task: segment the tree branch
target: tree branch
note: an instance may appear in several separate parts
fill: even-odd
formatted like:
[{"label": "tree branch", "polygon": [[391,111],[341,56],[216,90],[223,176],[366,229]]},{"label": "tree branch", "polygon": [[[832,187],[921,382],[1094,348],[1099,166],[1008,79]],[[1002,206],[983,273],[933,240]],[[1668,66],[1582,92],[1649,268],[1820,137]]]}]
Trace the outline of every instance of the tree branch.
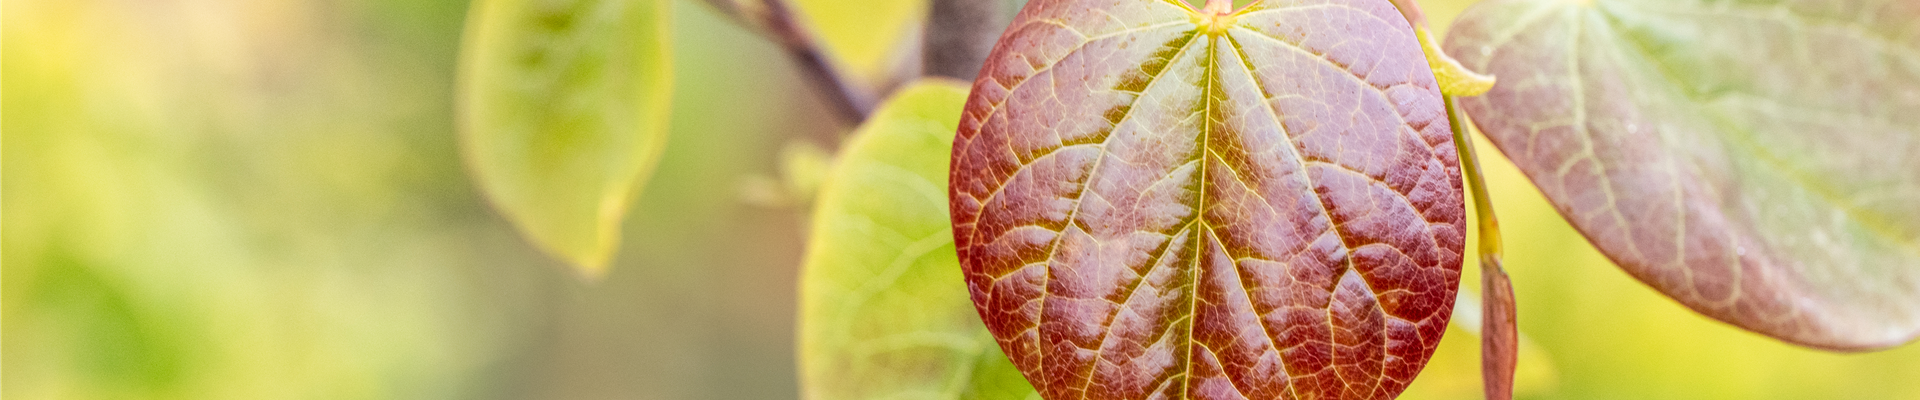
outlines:
[{"label": "tree branch", "polygon": [[705,0],[704,2],[746,27],[760,32],[781,45],[790,58],[795,62],[804,76],[827,101],[828,107],[842,120],[855,125],[863,121],[872,110],[876,98],[847,77],[833,64],[833,60],[821,49],[811,31],[799,22],[785,0]]},{"label": "tree branch", "polygon": [[932,0],[925,30],[923,61],[925,75],[949,77],[971,82],[976,78],[999,36],[1009,23],[1009,13],[1005,12],[1006,2],[1002,0]]}]

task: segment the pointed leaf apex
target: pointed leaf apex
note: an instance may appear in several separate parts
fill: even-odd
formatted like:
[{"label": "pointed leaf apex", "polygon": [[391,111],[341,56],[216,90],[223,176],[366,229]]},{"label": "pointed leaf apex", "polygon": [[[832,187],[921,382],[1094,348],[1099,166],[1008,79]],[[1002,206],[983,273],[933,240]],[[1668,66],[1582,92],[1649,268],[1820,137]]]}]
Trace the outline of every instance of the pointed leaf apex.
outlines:
[{"label": "pointed leaf apex", "polygon": [[598,259],[570,259],[566,260],[578,277],[584,281],[590,283],[596,283],[602,281],[609,271],[607,257],[603,257]]},{"label": "pointed leaf apex", "polygon": [[584,281],[596,282],[606,275],[612,260],[617,251],[621,236],[619,230],[624,215],[615,215],[609,220],[599,221],[592,238],[583,238],[562,232],[542,231],[536,233],[535,229],[552,229],[552,227],[536,227],[524,224],[518,224],[523,237],[549,256],[563,263]]}]

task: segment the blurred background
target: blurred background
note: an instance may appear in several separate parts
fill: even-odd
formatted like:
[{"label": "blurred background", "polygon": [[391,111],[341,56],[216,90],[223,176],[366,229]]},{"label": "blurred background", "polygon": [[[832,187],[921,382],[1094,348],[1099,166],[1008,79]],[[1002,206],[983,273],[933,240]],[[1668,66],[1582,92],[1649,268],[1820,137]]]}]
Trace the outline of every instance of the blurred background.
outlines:
[{"label": "blurred background", "polygon": [[[777,155],[790,140],[845,132],[778,48],[691,0],[676,3],[676,84],[671,140],[661,167],[634,207],[621,252],[605,280],[589,283],[527,245],[478,197],[462,170],[454,138],[451,88],[466,2],[458,0],[4,0],[0,18],[0,307],[0,397],[19,399],[796,399],[793,333],[804,211],[749,202],[740,184],[777,173]],[[1920,345],[1867,354],[1834,354],[1794,347],[1698,316],[1621,273],[1570,228],[1510,164],[1483,146],[1507,245],[1524,337],[1520,399],[1920,399]],[[1471,315],[1461,315],[1427,370],[1403,399],[1469,399],[1479,397],[1478,343]],[[905,0],[851,0],[821,9],[844,13],[923,8]],[[1472,1],[1422,1],[1439,29]],[[863,32],[858,25],[835,25],[841,36],[899,37],[900,31]],[[1463,281],[1473,291],[1479,279],[1471,260]]]}]

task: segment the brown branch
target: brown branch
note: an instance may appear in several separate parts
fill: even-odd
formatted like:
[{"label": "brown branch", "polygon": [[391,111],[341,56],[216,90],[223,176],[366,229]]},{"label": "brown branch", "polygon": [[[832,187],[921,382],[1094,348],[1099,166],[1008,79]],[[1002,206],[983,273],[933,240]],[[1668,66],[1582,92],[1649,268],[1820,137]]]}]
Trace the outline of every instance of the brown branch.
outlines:
[{"label": "brown branch", "polygon": [[874,105],[876,96],[868,92],[842,73],[819,45],[812,33],[799,22],[785,0],[704,0],[707,4],[746,27],[760,32],[781,45],[790,58],[796,63],[803,75],[827,101],[829,107],[842,121],[856,125],[866,118]]},{"label": "brown branch", "polygon": [[1005,0],[932,0],[925,30],[923,61],[925,75],[950,77],[966,81],[974,81],[1002,31],[1010,23]]}]

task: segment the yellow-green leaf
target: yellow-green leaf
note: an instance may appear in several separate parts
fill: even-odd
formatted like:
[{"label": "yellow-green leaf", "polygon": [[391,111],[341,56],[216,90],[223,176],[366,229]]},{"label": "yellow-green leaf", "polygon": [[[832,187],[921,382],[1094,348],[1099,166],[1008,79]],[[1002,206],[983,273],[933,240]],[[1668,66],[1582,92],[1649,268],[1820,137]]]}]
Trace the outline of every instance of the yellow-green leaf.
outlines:
[{"label": "yellow-green leaf", "polygon": [[817,204],[801,288],[800,357],[803,389],[808,399],[1019,399],[1038,396],[1004,355],[977,315],[963,281],[953,245],[947,199],[948,157],[968,89],[958,81],[928,80],[902,90],[857,131],[824,181]]},{"label": "yellow-green leaf", "polygon": [[670,0],[479,0],[471,8],[461,62],[459,123],[466,161],[472,176],[491,203],[535,245],[594,276],[602,273],[619,243],[619,228],[630,204],[656,163],[665,141],[670,92]]}]

